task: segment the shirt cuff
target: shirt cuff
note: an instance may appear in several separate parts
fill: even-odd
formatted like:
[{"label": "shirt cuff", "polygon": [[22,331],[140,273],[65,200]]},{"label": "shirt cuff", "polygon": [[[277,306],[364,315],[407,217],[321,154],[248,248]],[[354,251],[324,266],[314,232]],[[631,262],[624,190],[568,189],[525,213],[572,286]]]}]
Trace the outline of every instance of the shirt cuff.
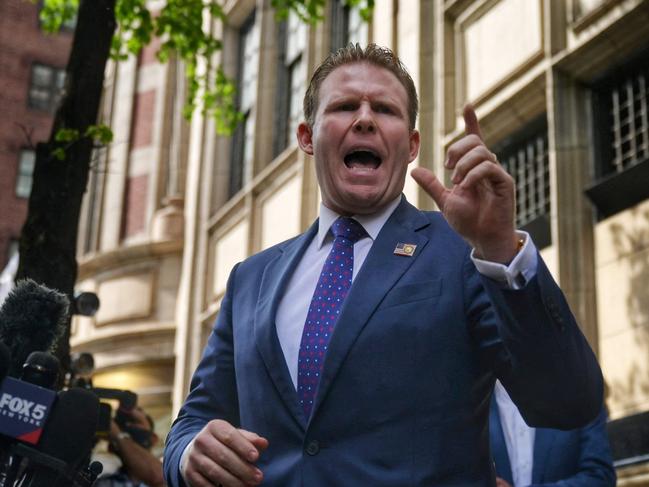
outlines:
[{"label": "shirt cuff", "polygon": [[189,483],[186,477],[185,478],[185,473],[184,469],[186,464],[186,456],[188,455],[189,449],[192,445],[193,444],[193,440],[186,445],[180,458],[179,467],[179,473],[186,485],[189,485]]},{"label": "shirt cuff", "polygon": [[529,234],[523,231],[517,231],[518,236],[525,239],[523,246],[508,266],[502,264],[484,260],[475,257],[475,248],[471,253],[471,258],[478,271],[483,275],[499,282],[511,289],[517,290],[523,288],[536,274],[538,263],[537,251]]}]

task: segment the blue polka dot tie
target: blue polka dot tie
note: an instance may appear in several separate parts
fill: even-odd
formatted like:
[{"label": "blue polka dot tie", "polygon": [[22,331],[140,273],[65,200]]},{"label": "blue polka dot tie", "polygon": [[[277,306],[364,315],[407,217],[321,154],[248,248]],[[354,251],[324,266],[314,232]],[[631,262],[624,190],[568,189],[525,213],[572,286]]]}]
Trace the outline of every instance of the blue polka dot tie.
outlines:
[{"label": "blue polka dot tie", "polygon": [[361,224],[350,218],[340,217],[332,224],[331,231],[334,236],[333,246],[324,264],[310,304],[301,340],[298,361],[298,381],[297,392],[307,420],[311,413],[327,348],[345,298],[351,286],[352,280],[354,257],[353,246],[355,242],[367,235]]}]

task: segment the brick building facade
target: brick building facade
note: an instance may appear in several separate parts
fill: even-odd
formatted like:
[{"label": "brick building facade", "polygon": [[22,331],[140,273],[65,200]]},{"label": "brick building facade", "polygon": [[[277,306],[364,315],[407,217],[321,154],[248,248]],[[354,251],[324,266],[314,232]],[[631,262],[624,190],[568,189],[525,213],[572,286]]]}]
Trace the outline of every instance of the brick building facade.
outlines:
[{"label": "brick building facade", "polygon": [[37,143],[47,140],[50,134],[54,111],[63,87],[64,75],[72,40],[72,33],[69,29],[55,35],[47,35],[40,29],[38,4],[23,0],[3,0],[0,4],[0,105],[2,112],[0,119],[0,270],[4,267],[11,253],[17,250],[17,240],[27,213],[28,198],[31,185],[31,172],[33,168],[33,149]]}]

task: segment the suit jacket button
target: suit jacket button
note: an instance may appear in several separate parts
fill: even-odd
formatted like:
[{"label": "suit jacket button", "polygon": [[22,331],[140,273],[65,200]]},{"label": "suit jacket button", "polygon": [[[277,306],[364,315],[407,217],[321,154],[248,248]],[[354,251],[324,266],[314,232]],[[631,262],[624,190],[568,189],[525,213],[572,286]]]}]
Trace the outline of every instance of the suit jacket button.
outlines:
[{"label": "suit jacket button", "polygon": [[306,453],[309,455],[313,456],[319,453],[320,447],[319,443],[317,440],[313,440],[308,443],[308,444],[306,448]]}]

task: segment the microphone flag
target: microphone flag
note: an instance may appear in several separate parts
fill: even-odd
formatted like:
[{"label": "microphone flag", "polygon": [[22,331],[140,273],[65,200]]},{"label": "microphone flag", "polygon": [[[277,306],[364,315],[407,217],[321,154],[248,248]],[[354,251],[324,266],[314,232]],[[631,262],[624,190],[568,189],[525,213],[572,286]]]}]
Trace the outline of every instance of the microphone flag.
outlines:
[{"label": "microphone flag", "polygon": [[41,436],[47,418],[51,410],[56,395],[55,391],[31,384],[8,376],[3,380],[0,390],[0,433],[30,444],[37,444]]}]

